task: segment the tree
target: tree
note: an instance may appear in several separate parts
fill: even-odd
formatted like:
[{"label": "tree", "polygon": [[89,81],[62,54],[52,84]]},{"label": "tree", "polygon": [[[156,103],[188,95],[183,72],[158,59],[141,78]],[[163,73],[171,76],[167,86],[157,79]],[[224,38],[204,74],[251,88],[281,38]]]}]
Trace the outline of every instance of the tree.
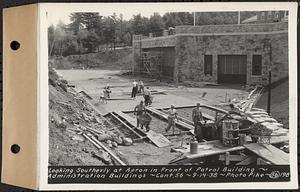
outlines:
[{"label": "tree", "polygon": [[80,29],[84,28],[83,23],[84,22],[83,18],[84,13],[78,12],[74,13],[71,13],[70,15],[70,19],[71,23],[69,24],[69,28],[73,31],[76,36],[80,30]]},{"label": "tree", "polygon": [[96,33],[93,31],[88,31],[86,37],[84,38],[83,45],[87,50],[90,54],[90,52],[94,52],[99,43],[98,41],[98,37]]},{"label": "tree", "polygon": [[89,31],[93,31],[97,28],[100,23],[102,16],[99,15],[99,13],[93,12],[84,12],[86,13],[82,13],[82,24],[84,25],[85,29],[87,29]]},{"label": "tree", "polygon": [[133,15],[133,17],[130,22],[131,24],[131,30],[133,34],[137,34],[148,35],[148,27],[147,27],[149,23],[149,19],[145,17],[142,17],[141,14],[137,14],[139,15]]},{"label": "tree", "polygon": [[162,17],[158,14],[160,13],[154,13],[154,14],[150,16],[150,18],[149,23],[147,27],[149,32],[151,32],[155,35],[153,36],[161,36],[162,34],[162,30],[164,29],[164,25],[165,27]]},{"label": "tree", "polygon": [[52,55],[52,53],[55,41],[54,37],[55,35],[55,29],[54,25],[52,25],[48,27],[48,53],[51,57]]}]

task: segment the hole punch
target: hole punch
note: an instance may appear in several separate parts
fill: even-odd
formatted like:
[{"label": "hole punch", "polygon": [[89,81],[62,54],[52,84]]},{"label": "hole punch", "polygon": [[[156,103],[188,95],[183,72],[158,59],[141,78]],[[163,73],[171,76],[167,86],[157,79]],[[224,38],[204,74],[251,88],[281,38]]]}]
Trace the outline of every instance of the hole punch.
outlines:
[{"label": "hole punch", "polygon": [[11,147],[11,151],[12,153],[17,154],[20,150],[20,146],[16,144],[13,144]]},{"label": "hole punch", "polygon": [[18,50],[20,47],[20,43],[17,41],[12,41],[10,44],[11,49],[14,50]]}]

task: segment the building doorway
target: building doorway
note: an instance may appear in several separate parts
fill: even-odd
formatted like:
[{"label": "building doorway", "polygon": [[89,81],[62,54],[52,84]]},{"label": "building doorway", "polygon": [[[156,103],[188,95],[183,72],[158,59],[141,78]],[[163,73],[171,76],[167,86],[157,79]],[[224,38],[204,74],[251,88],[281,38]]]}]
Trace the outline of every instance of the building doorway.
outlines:
[{"label": "building doorway", "polygon": [[247,63],[247,56],[245,55],[218,55],[218,83],[222,83],[239,84],[246,84],[247,82],[247,67],[246,69]]}]

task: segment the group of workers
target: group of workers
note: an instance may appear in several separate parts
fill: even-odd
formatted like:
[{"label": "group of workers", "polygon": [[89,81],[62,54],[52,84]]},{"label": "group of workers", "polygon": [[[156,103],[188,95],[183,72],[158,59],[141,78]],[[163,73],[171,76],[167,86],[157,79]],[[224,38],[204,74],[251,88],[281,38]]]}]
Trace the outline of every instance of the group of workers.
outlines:
[{"label": "group of workers", "polygon": [[[192,118],[194,125],[194,133],[197,140],[199,141],[203,139],[203,130],[202,130],[204,122],[205,122],[203,118],[201,108],[200,103],[197,103],[196,107],[193,109],[192,114]],[[166,133],[170,131],[171,128],[174,136],[175,133],[176,123],[178,120],[177,110],[176,110],[174,105],[172,104],[170,108],[167,112],[168,116],[168,125],[165,129],[165,131]],[[143,124],[141,122],[141,118],[144,114],[148,114],[146,113],[146,109],[143,101],[139,101],[141,102],[134,108],[134,111],[137,117],[137,126],[139,129],[141,125],[141,128],[143,128]],[[149,129],[149,123],[151,122],[148,122],[146,127],[148,131]]]},{"label": "group of workers", "polygon": [[143,82],[141,79],[138,83],[136,80],[133,80],[133,85],[132,89],[131,98],[135,99],[136,98],[136,94],[138,93],[142,93],[144,97],[144,100],[145,106],[151,105],[152,104],[151,93],[149,86],[146,87],[146,89]]},{"label": "group of workers", "polygon": [[[149,126],[151,119],[150,115],[146,113],[146,108],[144,107],[151,105],[152,103],[150,87],[146,87],[145,89],[143,81],[138,82],[134,80],[132,89],[131,98],[135,98],[137,93],[143,93],[144,99],[144,101],[140,101],[140,102],[134,109],[134,111],[137,117],[137,127],[139,128],[145,126],[146,128],[146,132],[150,130]],[[192,111],[192,120],[194,124],[194,134],[197,140],[200,141],[204,138],[205,133],[204,135],[205,129],[204,131],[205,123],[202,113],[200,103],[197,103],[195,108]],[[174,105],[172,104],[170,108],[167,112],[168,116],[168,125],[165,129],[166,132],[169,132],[170,129],[172,129],[173,134],[175,133],[176,121],[178,121],[177,110],[176,110]],[[105,100],[106,99],[110,98],[110,94],[111,92],[110,87],[108,84],[104,87],[103,92]],[[240,114],[239,110],[235,108],[233,104],[230,104],[230,110],[228,114]],[[145,121],[145,117],[146,119],[148,121]]]},{"label": "group of workers", "polygon": [[139,80],[138,82],[135,80],[134,79],[132,84],[134,85],[132,87],[131,98],[134,98],[135,100],[137,93],[143,93],[144,91],[144,84],[142,80]]}]

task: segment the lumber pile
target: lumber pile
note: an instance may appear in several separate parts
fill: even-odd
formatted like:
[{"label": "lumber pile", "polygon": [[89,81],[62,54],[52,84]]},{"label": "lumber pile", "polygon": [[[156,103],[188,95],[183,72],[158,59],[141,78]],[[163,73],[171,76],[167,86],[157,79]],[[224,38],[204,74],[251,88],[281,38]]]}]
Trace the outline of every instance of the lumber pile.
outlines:
[{"label": "lumber pile", "polygon": [[263,91],[263,87],[261,86],[256,86],[250,93],[247,98],[241,101],[240,102],[240,110],[244,112],[247,112],[251,111],[252,108],[256,103],[261,95],[262,91]]}]

